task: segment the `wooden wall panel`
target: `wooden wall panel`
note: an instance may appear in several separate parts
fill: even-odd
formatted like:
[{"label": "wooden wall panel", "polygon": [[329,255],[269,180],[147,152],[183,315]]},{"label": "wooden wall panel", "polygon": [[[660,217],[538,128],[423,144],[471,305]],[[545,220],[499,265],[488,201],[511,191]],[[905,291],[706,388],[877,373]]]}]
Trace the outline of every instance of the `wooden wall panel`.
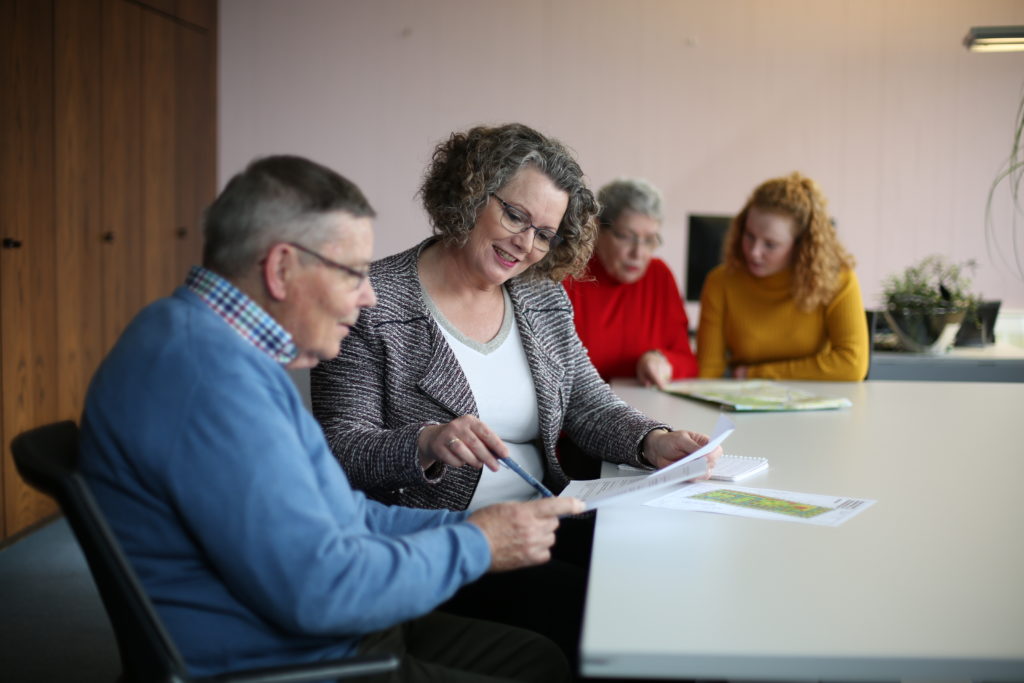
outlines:
[{"label": "wooden wall panel", "polygon": [[0,248],[0,345],[2,396],[0,419],[2,442],[2,535],[9,536],[56,510],[52,502],[23,483],[15,470],[9,447],[11,437],[26,429],[54,419],[57,412],[55,383],[56,321],[53,304],[55,263],[53,181],[53,3],[39,0],[4,0],[0,6],[1,93],[0,126],[3,142],[0,152],[0,229],[3,237],[21,244],[16,248]]},{"label": "wooden wall panel", "polygon": [[169,17],[173,17],[175,13],[175,0],[128,0],[144,8],[150,9]]},{"label": "wooden wall panel", "polygon": [[102,351],[101,225],[100,220],[102,176],[100,133],[101,129],[101,0],[57,0],[55,7],[54,94],[55,168],[54,197],[56,205],[56,237],[59,248],[56,266],[57,356],[57,395],[59,418],[79,420],[88,383],[99,362]]},{"label": "wooden wall panel", "polygon": [[217,0],[175,0],[175,15],[183,21],[206,30],[212,42],[216,34]]},{"label": "wooden wall panel", "polygon": [[162,16],[149,12],[142,12],[141,79],[141,164],[143,245],[142,258],[144,298],[147,302],[169,294],[178,283],[174,237],[176,229],[176,179],[173,171],[175,162],[175,92],[176,24]]},{"label": "wooden wall panel", "polygon": [[102,116],[101,129],[102,151],[101,223],[104,238],[102,251],[103,341],[104,353],[111,348],[131,318],[143,305],[142,235],[141,144],[141,42],[142,10],[136,5],[120,0],[103,0],[102,53]]},{"label": "wooden wall panel", "polygon": [[[201,212],[215,199],[216,189],[216,95],[216,26],[204,31],[192,25],[178,25],[177,34],[176,106],[177,232],[177,273],[180,282],[191,265],[200,263],[202,242],[201,229]],[[198,3],[192,0],[189,15],[209,27],[215,20],[210,17],[212,2]]]},{"label": "wooden wall panel", "polygon": [[[199,260],[199,214],[215,193],[216,97],[216,0],[0,0],[0,227],[11,248],[0,249],[0,483],[0,540],[57,511],[53,503],[24,484],[16,472],[8,449],[11,435],[62,418],[79,419],[90,376],[128,322],[145,303],[168,294],[181,282],[185,267]],[[192,21],[176,16],[178,1]]]}]

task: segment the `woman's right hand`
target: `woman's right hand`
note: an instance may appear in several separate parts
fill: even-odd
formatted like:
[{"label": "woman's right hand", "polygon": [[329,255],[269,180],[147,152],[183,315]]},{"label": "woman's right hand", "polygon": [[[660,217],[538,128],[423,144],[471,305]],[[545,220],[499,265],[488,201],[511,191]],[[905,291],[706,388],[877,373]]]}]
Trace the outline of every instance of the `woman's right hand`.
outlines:
[{"label": "woman's right hand", "polygon": [[506,445],[489,427],[478,418],[472,415],[464,415],[444,424],[427,426],[420,431],[417,443],[421,465],[425,471],[436,461],[455,467],[469,466],[478,469],[486,465],[491,471],[497,471],[499,467],[498,458],[505,458],[509,454]]}]

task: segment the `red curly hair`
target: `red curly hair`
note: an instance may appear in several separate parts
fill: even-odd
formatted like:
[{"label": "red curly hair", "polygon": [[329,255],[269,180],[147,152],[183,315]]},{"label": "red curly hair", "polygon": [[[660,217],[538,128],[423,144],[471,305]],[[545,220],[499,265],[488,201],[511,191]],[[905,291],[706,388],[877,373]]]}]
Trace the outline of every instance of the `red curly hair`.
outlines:
[{"label": "red curly hair", "polygon": [[795,227],[793,254],[793,295],[798,307],[804,310],[811,310],[832,300],[839,286],[839,274],[843,268],[853,269],[855,260],[840,243],[826,209],[827,201],[816,182],[798,172],[794,172],[787,176],[768,180],[756,188],[741,211],[733,220],[724,240],[723,259],[729,267],[746,269],[746,261],[742,247],[742,238],[750,208],[791,217]]}]

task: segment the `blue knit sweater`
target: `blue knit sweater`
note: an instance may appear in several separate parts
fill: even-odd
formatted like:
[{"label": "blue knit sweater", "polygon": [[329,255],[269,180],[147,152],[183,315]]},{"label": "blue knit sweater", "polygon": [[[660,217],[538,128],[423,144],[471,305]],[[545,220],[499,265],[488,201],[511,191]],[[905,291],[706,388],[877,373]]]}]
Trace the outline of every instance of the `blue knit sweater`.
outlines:
[{"label": "blue knit sweater", "polygon": [[144,586],[195,676],[242,668],[337,657],[353,653],[362,635],[424,614],[488,569],[490,558],[486,537],[460,513],[386,507],[353,490],[283,367],[241,337],[192,292],[180,287],[172,296],[150,305],[135,318],[99,369],[90,386],[82,422],[81,469]]}]

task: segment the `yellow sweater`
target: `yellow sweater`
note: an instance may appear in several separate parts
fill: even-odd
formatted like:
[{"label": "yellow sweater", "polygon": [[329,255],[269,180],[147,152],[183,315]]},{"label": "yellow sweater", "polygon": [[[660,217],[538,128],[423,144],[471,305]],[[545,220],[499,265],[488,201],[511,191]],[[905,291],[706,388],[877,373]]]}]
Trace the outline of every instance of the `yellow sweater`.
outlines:
[{"label": "yellow sweater", "polygon": [[858,279],[853,271],[844,269],[840,275],[840,287],[831,302],[812,311],[798,310],[791,293],[792,268],[765,278],[755,278],[744,269],[733,269],[722,264],[709,273],[703,287],[698,335],[698,358],[701,377],[723,377],[728,367],[749,366],[748,377],[842,381],[860,381],[868,371],[869,353],[867,326]]}]

